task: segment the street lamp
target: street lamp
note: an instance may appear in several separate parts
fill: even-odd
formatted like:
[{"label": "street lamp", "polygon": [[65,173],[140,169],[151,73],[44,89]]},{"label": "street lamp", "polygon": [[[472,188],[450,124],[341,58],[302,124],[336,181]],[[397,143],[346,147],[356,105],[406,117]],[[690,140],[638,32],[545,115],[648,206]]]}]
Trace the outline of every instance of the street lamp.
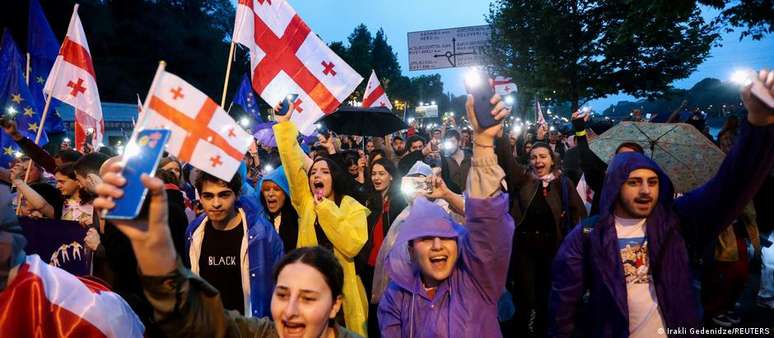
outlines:
[{"label": "street lamp", "polygon": [[431,101],[431,105],[434,105],[432,106],[436,105],[436,101]]}]

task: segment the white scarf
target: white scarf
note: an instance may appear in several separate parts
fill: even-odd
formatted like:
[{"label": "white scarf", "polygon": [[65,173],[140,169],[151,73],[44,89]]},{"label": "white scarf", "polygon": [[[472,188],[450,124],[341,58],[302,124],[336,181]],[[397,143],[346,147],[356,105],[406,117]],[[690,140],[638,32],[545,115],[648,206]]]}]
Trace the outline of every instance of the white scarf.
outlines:
[{"label": "white scarf", "polygon": [[532,175],[534,178],[540,180],[542,183],[542,187],[545,188],[549,185],[551,181],[552,181],[556,178],[553,173],[548,173],[550,174],[541,177],[537,176],[533,171]]}]

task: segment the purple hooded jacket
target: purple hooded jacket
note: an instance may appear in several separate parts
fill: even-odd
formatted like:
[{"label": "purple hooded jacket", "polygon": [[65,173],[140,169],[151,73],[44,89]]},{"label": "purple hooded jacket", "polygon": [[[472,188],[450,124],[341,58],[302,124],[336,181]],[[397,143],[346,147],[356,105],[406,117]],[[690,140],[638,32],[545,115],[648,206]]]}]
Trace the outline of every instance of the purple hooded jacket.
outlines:
[{"label": "purple hooded jacket", "polygon": [[[399,337],[413,338],[426,337],[501,337],[497,316],[497,300],[504,290],[514,228],[514,223],[508,211],[508,195],[500,192],[495,197],[480,199],[468,197],[466,201],[466,223],[464,227],[455,223],[443,209],[421,197],[415,201],[410,214],[404,223],[393,248],[384,264],[391,280],[379,305],[378,314],[382,336],[386,338]],[[423,286],[418,267],[409,260],[408,241],[425,236],[457,238],[459,253],[458,261],[449,278],[440,284],[433,299],[429,298]]]},{"label": "purple hooded jacket", "polygon": [[563,243],[554,261],[550,309],[551,317],[550,337],[571,337],[575,326],[577,306],[586,289],[590,291],[587,326],[583,337],[629,337],[627,291],[614,222],[613,210],[622,185],[633,170],[645,168],[655,171],[659,176],[659,202],[646,221],[646,235],[648,242],[650,267],[658,304],[666,327],[672,329],[700,327],[701,323],[698,304],[691,285],[692,277],[688,254],[687,245],[700,247],[715,240],[721,231],[737,217],[756,192],[774,165],[774,126],[754,127],[745,124],[733,149],[724,160],[715,177],[700,187],[673,201],[672,182],[653,161],[638,153],[623,153],[615,156],[608,167],[600,202],[600,215],[590,232],[584,235],[582,225],[576,226]]}]

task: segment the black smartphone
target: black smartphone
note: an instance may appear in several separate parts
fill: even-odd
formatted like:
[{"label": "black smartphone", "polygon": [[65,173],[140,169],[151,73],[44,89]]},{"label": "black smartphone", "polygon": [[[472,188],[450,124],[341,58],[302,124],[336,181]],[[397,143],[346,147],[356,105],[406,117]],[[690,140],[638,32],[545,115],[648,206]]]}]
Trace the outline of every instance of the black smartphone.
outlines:
[{"label": "black smartphone", "polygon": [[291,103],[296,101],[299,95],[297,94],[288,94],[281,102],[279,107],[275,115],[280,116],[287,114]]},{"label": "black smartphone", "polygon": [[490,100],[494,94],[494,91],[492,86],[490,77],[485,72],[479,71],[472,71],[466,75],[465,82],[466,91],[474,97],[474,107],[478,124],[483,130],[499,123],[491,113],[492,107]]}]

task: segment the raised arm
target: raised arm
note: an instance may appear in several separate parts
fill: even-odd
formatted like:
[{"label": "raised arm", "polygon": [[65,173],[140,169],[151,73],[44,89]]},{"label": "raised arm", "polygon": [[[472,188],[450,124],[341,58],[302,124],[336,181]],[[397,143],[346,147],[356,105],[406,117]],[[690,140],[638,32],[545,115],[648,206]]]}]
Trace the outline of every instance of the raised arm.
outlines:
[{"label": "raised arm", "polygon": [[342,201],[339,207],[333,201],[326,199],[316,205],[315,209],[317,213],[319,223],[322,229],[335,248],[347,257],[351,258],[356,256],[365,244],[367,240],[367,220],[368,210],[353,198],[345,197]]},{"label": "raised arm", "polygon": [[[768,107],[760,100],[752,96],[748,85],[742,92],[742,99],[748,112],[747,123],[742,123],[741,132],[734,146],[724,160],[715,176],[702,186],[687,193],[676,201],[676,209],[681,218],[681,223],[689,238],[701,241],[711,241],[742,212],[743,208],[748,204],[774,166],[774,109]],[[767,90],[774,96],[774,72],[762,71],[760,77]]]},{"label": "raised arm", "polygon": [[4,130],[20,147],[22,151],[36,163],[50,173],[54,172],[56,168],[56,163],[53,157],[46,151],[29,139],[23,136],[17,129],[15,121],[5,120],[4,118],[2,125]]},{"label": "raised arm", "polygon": [[594,154],[589,147],[586,127],[586,123],[590,117],[587,113],[585,117],[579,117],[579,112],[574,112],[572,123],[575,133],[576,146],[578,150],[580,165],[582,171],[585,176],[588,186],[599,195],[603,184],[607,164]]},{"label": "raised arm", "polygon": [[304,168],[304,156],[298,144],[297,139],[298,132],[294,123],[289,121],[283,121],[273,126],[274,131],[279,151],[280,158],[289,184],[290,190],[291,203],[296,210],[302,210],[313,203],[313,197],[309,186],[307,173]]},{"label": "raised arm", "polygon": [[[485,130],[478,127],[476,122],[472,96],[469,95],[466,109],[474,128],[474,144],[472,164],[467,183],[467,198],[465,204],[466,228],[469,234],[462,239],[461,261],[463,269],[471,279],[472,285],[464,286],[476,288],[487,302],[496,304],[505,287],[506,277],[514,229],[514,222],[508,211],[508,196],[502,193],[502,182],[506,175],[498,164],[494,151],[494,139],[503,127],[500,123]],[[495,107],[492,113],[499,122],[510,113],[497,95],[491,100]]]}]

